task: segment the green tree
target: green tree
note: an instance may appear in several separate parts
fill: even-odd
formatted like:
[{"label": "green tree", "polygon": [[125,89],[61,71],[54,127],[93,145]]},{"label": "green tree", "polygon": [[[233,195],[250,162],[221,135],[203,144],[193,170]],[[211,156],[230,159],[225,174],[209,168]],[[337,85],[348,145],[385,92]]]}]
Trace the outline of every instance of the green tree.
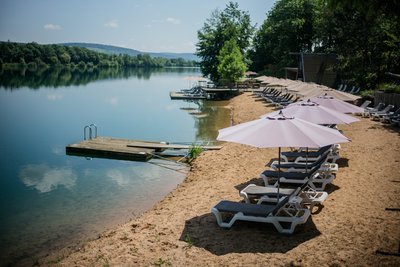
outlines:
[{"label": "green tree", "polygon": [[363,88],[368,88],[373,89],[380,83],[384,82],[387,77],[384,72],[389,72],[400,73],[400,22],[395,11],[400,9],[399,3],[390,0],[386,1],[368,0],[364,1],[348,0],[349,1],[329,0],[325,9],[321,9],[322,18],[317,26],[317,39],[319,39],[321,45],[318,51],[327,52],[335,52],[338,56],[339,61],[337,68],[343,80],[349,83],[355,84]]},{"label": "green tree", "polygon": [[294,52],[311,52],[313,48],[314,27],[315,15],[315,10],[316,0],[278,0],[268,14],[267,18],[256,33],[253,44],[253,49],[248,53],[252,62],[251,68],[257,71],[269,69],[271,74],[277,74],[282,73],[282,68],[295,64],[295,58],[289,53]]},{"label": "green tree", "polygon": [[220,79],[220,84],[232,86],[234,84],[239,81],[239,80],[243,75],[246,70],[246,66],[243,59],[243,56],[235,40],[231,39],[232,40],[226,41],[224,45],[220,51],[218,58],[219,64],[217,68]]},{"label": "green tree", "polygon": [[242,54],[245,54],[249,47],[255,28],[251,24],[249,13],[247,12],[240,11],[237,3],[230,2],[223,12],[216,10],[212,13],[210,18],[205,22],[203,27],[198,32],[197,55],[201,58],[200,67],[204,75],[209,77],[214,83],[218,83],[221,79],[218,69],[219,61],[218,57],[222,48],[226,42],[232,39],[236,40],[238,46]]},{"label": "green tree", "polygon": [[69,54],[65,52],[64,53],[60,55],[60,62],[63,64],[69,64],[71,60],[71,58]]},{"label": "green tree", "polygon": [[51,65],[59,65],[71,68],[77,66],[80,70],[85,69],[92,69],[98,67],[102,67],[106,68],[111,67],[150,67],[177,66],[194,66],[194,62],[184,60],[180,58],[176,59],[154,58],[147,54],[135,56],[112,54],[114,55],[105,54],[93,51],[86,48],[55,45],[40,45],[36,43],[31,43],[27,44],[8,42],[0,42],[0,60],[5,64],[16,66],[24,66],[30,63],[35,64],[38,68],[47,67]]},{"label": "green tree", "polygon": [[272,75],[281,75],[283,66],[296,66],[295,58],[288,53],[293,52],[311,52],[334,53],[338,56],[337,70],[342,79],[349,83],[359,86],[364,89],[372,89],[387,79],[385,72],[400,73],[400,22],[398,18],[398,11],[400,7],[398,0],[389,0],[385,1],[373,0],[362,1],[358,0],[278,0],[257,32],[253,40],[253,48],[248,52],[251,60],[251,68],[257,71]]}]

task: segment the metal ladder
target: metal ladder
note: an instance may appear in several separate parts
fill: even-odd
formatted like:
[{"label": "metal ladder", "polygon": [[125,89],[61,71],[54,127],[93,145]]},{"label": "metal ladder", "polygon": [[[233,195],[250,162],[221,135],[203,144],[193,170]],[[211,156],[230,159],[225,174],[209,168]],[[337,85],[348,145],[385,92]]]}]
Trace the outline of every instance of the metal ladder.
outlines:
[{"label": "metal ladder", "polygon": [[[97,134],[98,130],[97,126],[94,124],[89,124],[91,125],[86,125],[84,128],[84,140],[88,140],[92,140],[93,138],[97,138]],[[88,133],[88,139],[87,138],[87,131]],[[94,130],[94,135],[93,133]]]}]

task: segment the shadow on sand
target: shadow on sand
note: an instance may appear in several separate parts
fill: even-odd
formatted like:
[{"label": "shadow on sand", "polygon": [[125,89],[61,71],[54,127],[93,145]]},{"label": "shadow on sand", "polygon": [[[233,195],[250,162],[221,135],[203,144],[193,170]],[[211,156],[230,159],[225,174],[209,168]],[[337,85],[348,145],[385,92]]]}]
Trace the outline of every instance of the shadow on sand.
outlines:
[{"label": "shadow on sand", "polygon": [[344,168],[349,167],[349,159],[345,158],[339,158],[336,162],[340,168]]},{"label": "shadow on sand", "polygon": [[185,222],[185,227],[180,238],[181,241],[189,242],[194,246],[205,249],[215,255],[224,255],[230,253],[284,253],[291,250],[301,244],[320,235],[320,233],[310,217],[306,224],[302,225],[296,227],[296,232],[292,235],[279,234],[272,224],[237,221],[231,229],[227,229],[221,228],[217,225],[215,217],[211,212],[200,216],[195,217]]}]

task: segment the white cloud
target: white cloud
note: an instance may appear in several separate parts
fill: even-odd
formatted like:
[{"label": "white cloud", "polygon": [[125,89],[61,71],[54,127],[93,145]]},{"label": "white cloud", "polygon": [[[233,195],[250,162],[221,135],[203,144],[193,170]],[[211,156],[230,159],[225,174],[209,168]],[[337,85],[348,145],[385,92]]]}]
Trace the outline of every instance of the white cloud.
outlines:
[{"label": "white cloud", "polygon": [[111,97],[106,100],[107,102],[108,103],[113,106],[117,106],[119,102],[119,101],[118,97]]},{"label": "white cloud", "polygon": [[169,23],[171,23],[176,25],[181,23],[181,21],[179,19],[171,17],[169,17],[165,20]]},{"label": "white cloud", "polygon": [[111,170],[107,171],[107,176],[109,177],[120,186],[122,187],[127,186],[131,183],[131,179],[130,176],[128,176],[126,172],[116,169],[109,169]]},{"label": "white cloud", "polygon": [[58,146],[57,148],[56,146],[51,148],[52,153],[54,153],[56,155],[64,155],[65,153],[65,148],[63,147]]},{"label": "white cloud", "polygon": [[118,20],[113,20],[106,22],[104,25],[105,27],[110,28],[118,28],[119,26],[118,22],[116,21]]},{"label": "white cloud", "polygon": [[72,169],[66,168],[51,168],[44,164],[29,164],[31,165],[26,165],[21,168],[19,176],[21,180],[26,186],[33,187],[37,190],[42,193],[49,192],[55,189],[59,186],[63,186],[68,189],[70,189],[76,185],[77,176]]},{"label": "white cloud", "polygon": [[47,99],[53,101],[58,100],[63,98],[63,95],[62,94],[54,93],[50,93],[47,95]]},{"label": "white cloud", "polygon": [[61,30],[61,26],[56,24],[50,24],[52,23],[44,25],[44,29],[49,30]]}]

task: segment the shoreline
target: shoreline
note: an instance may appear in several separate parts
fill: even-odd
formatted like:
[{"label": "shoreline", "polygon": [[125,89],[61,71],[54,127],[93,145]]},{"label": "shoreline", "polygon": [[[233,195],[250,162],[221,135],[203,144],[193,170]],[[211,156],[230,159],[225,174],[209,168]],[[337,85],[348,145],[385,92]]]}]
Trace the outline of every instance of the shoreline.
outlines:
[{"label": "shoreline", "polygon": [[[339,127],[353,142],[342,145],[337,178],[327,188],[329,195],[322,210],[312,215],[308,222],[291,236],[281,235],[269,224],[236,223],[230,230],[220,229],[210,211],[211,207],[223,199],[241,201],[238,191],[249,183],[262,184],[259,175],[265,168],[265,163],[277,156],[277,149],[260,149],[232,143],[225,143],[220,151],[205,151],[194,162],[192,168],[185,180],[164,198],[140,216],[101,234],[97,239],[83,243],[80,247],[62,250],[38,261],[42,266],[72,266],[112,265],[147,266],[157,265],[166,266],[261,266],[270,265],[274,266],[291,265],[305,266],[318,264],[327,266],[366,265],[392,266],[400,264],[400,260],[397,256],[377,255],[375,250],[380,250],[396,252],[399,245],[400,228],[399,215],[394,211],[386,211],[386,207],[399,208],[400,182],[391,182],[400,180],[400,171],[397,167],[400,161],[400,145],[399,130],[385,126],[369,119],[361,119],[360,122]],[[232,121],[236,124],[255,119],[272,110],[263,103],[252,98],[248,92],[230,100]]]}]

